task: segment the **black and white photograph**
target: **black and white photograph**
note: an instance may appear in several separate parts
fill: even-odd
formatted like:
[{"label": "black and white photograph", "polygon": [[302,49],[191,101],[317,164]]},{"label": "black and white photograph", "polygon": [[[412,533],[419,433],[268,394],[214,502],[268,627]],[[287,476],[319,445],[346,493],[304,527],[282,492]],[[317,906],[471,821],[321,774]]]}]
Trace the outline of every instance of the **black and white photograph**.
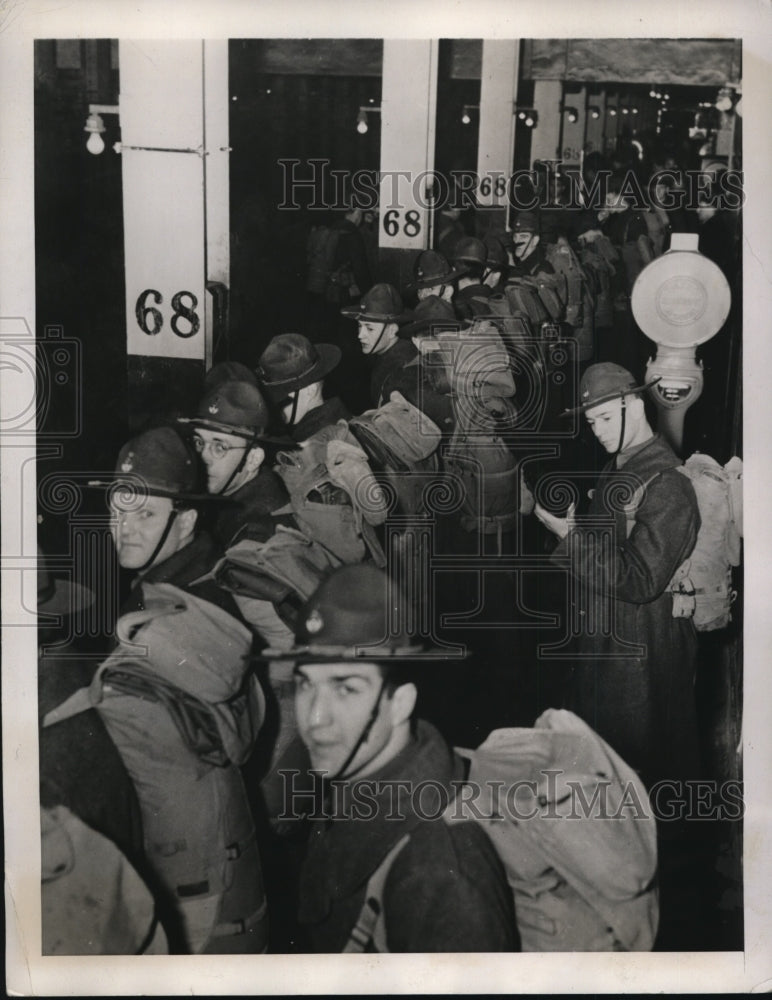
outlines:
[{"label": "black and white photograph", "polygon": [[4,818],[8,995],[767,991],[772,984],[768,947],[770,863],[767,570],[769,231],[770,12],[741,4],[731,19],[653,4],[638,16],[587,3],[524,13],[493,1],[443,17],[437,4],[195,5],[148,9],[81,3],[48,16],[28,4],[0,6],[0,252]]}]

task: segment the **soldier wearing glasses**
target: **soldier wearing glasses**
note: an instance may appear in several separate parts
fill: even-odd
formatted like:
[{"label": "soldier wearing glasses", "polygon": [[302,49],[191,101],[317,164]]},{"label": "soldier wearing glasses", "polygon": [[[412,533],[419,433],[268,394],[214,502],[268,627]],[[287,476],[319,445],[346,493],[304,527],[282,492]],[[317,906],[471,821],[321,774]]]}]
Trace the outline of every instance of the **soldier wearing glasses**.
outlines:
[{"label": "soldier wearing glasses", "polygon": [[228,380],[215,385],[204,394],[194,418],[180,418],[180,423],[191,425],[192,443],[201,456],[206,471],[208,492],[229,499],[218,513],[213,533],[219,543],[226,549],[247,523],[259,523],[288,502],[288,496],[280,479],[265,463],[266,454],[264,445],[277,442],[264,435],[269,422],[269,411],[261,392],[254,384],[239,380]]}]

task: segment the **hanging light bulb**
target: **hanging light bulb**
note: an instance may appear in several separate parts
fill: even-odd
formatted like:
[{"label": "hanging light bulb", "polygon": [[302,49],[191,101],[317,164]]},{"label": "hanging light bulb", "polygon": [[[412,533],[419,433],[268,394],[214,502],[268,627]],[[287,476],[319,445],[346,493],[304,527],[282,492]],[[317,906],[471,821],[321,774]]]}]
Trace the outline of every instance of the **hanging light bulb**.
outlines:
[{"label": "hanging light bulb", "polygon": [[591,118],[597,120],[600,116],[600,111],[599,107],[591,105],[588,109]]},{"label": "hanging light bulb", "polygon": [[530,115],[528,115],[525,119],[525,124],[528,128],[533,127],[535,123],[535,118]]},{"label": "hanging light bulb", "polygon": [[568,106],[564,109],[566,113],[568,121],[571,123],[577,122],[578,118],[578,113],[575,107]]},{"label": "hanging light bulb", "polygon": [[471,123],[471,118],[467,110],[464,110],[461,119],[462,124],[467,125]]},{"label": "hanging light bulb", "polygon": [[93,132],[89,137],[86,144],[86,147],[89,153],[93,155],[98,155],[102,153],[105,147],[104,141],[98,132]]},{"label": "hanging light bulb", "polygon": [[98,155],[102,153],[104,149],[104,142],[101,135],[105,130],[103,120],[99,114],[95,113],[88,114],[86,125],[83,130],[90,134],[86,144],[87,150],[93,155]]},{"label": "hanging light bulb", "polygon": [[654,98],[658,97],[657,96],[656,91],[652,89],[649,93],[649,97]]},{"label": "hanging light bulb", "polygon": [[621,109],[621,113],[624,115],[628,115],[629,113],[629,108],[625,106],[624,105]]},{"label": "hanging light bulb", "polygon": [[617,114],[617,109],[614,107],[609,107],[608,112],[610,117],[615,117]]},{"label": "hanging light bulb", "polygon": [[732,106],[732,93],[730,89],[726,87],[720,89],[715,105],[716,109],[722,112],[727,112],[731,110]]},{"label": "hanging light bulb", "polygon": [[357,132],[360,134],[366,134],[368,131],[368,126],[367,115],[364,110],[360,110],[357,117]]}]

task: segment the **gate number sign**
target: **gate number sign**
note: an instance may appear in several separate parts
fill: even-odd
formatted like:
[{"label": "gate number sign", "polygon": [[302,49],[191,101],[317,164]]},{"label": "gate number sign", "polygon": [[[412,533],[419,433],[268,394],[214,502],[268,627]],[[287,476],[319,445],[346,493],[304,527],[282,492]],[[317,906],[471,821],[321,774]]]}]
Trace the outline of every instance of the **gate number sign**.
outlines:
[{"label": "gate number sign", "polygon": [[[200,319],[196,311],[199,299],[191,292],[183,290],[176,293],[171,297],[172,315],[170,324],[175,336],[186,339],[192,337],[200,330]],[[138,326],[146,335],[153,336],[160,334],[164,324],[164,314],[156,307],[164,303],[163,295],[156,289],[146,289],[138,297],[135,308],[135,313]],[[153,304],[148,304],[149,299]]]}]

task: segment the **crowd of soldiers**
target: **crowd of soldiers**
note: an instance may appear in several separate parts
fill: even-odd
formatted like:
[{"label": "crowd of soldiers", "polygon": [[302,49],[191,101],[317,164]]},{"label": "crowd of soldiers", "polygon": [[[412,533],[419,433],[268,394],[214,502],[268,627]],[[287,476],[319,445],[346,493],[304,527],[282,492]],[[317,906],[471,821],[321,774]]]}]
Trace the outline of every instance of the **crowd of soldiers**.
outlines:
[{"label": "crowd of soldiers", "polygon": [[[511,230],[478,238],[443,229],[436,248],[418,254],[410,287],[367,283],[362,269],[342,288],[337,267],[336,296],[309,291],[331,305],[366,365],[368,405],[356,414],[337,393],[344,351],[312,331],[279,333],[268,342],[254,371],[234,358],[210,369],[196,410],[136,435],[120,449],[113,478],[91,484],[107,494],[118,561],[134,578],[123,602],[113,651],[96,672],[45,656],[40,661],[41,797],[49,822],[81,822],[114,845],[145,884],[159,923],[117,933],[113,914],[79,943],[61,930],[74,905],[60,899],[44,912],[44,946],[61,951],[261,952],[268,950],[512,951],[522,944],[503,865],[479,824],[430,822],[408,797],[399,822],[386,822],[387,802],[377,797],[370,821],[319,818],[317,798],[287,796],[304,775],[322,775],[321,798],[338,782],[397,781],[411,787],[429,779],[450,791],[464,769],[446,743],[457,734],[442,722],[464,714],[450,681],[480,648],[510,664],[521,654],[507,629],[521,603],[510,574],[479,619],[478,632],[447,626],[447,608],[467,617],[485,597],[481,574],[458,569],[442,582],[426,574],[434,556],[506,558],[525,529],[540,532],[543,561],[574,578],[564,614],[579,622],[573,669],[551,696],[594,729],[651,790],[657,781],[699,774],[694,703],[695,634],[690,620],[673,618],[667,583],[695,543],[700,517],[691,483],[674,471],[681,462],[653,429],[644,406],[642,371],[650,346],[631,318],[629,294],[638,272],[662,249],[612,182],[605,205],[576,232],[555,228],[545,240],[537,212],[518,212]],[[608,457],[589,510],[590,521],[623,468],[649,484],[631,528],[621,513],[616,547],[600,550],[576,509],[547,509],[516,451],[527,372],[531,398],[544,397],[559,353],[571,369],[541,426],[582,415]],[[496,688],[482,668],[472,679],[475,703],[499,701],[489,718],[516,719],[502,699],[518,697],[512,685]],[[380,922],[363,923],[363,907],[386,856]],[[93,875],[107,909],[120,880],[106,864]],[[346,239],[355,241],[361,209],[345,212]],[[582,948],[567,929],[554,950]],[[635,947],[614,934],[602,948]],[[615,628],[597,627],[610,607]],[[71,611],[89,597],[71,593]]]}]

